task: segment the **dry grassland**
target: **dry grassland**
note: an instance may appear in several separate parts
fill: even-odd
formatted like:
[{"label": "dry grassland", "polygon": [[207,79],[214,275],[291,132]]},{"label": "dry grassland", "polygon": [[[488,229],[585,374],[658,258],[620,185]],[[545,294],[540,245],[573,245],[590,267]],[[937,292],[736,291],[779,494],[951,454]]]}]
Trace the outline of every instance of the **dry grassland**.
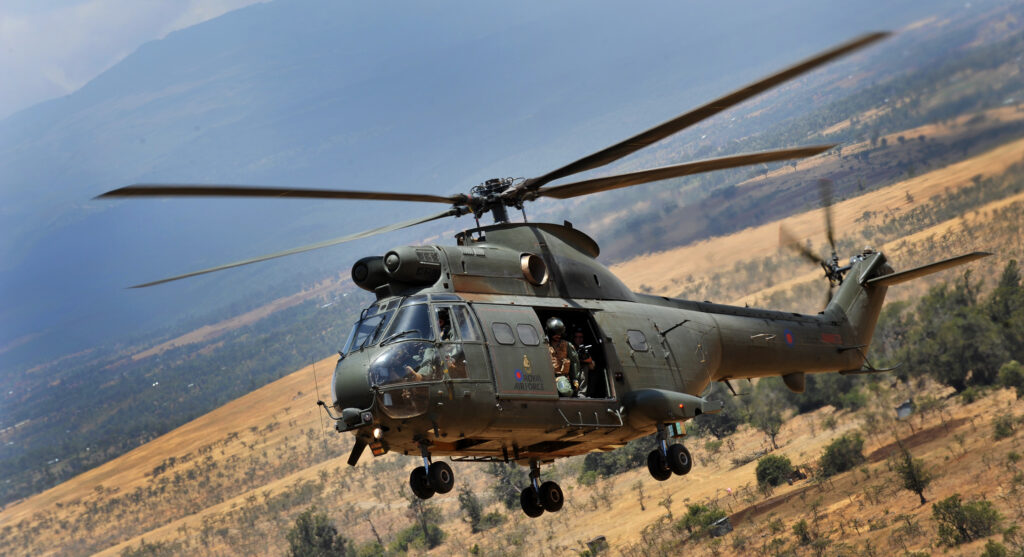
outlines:
[{"label": "dry grassland", "polygon": [[319,283],[312,288],[281,298],[237,316],[210,325],[206,325],[143,351],[132,355],[131,359],[136,361],[159,354],[171,349],[182,346],[209,341],[228,332],[254,323],[274,313],[297,305],[305,301],[339,289],[339,282],[332,280],[327,280]]}]

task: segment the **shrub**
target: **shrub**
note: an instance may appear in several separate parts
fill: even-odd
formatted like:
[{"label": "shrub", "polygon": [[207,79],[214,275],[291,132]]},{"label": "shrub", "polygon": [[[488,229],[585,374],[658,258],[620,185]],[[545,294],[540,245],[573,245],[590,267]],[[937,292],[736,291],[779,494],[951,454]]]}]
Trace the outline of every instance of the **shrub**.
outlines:
[{"label": "shrub", "polygon": [[1015,388],[1018,400],[1024,395],[1024,365],[1014,360],[1002,364],[999,370],[997,382],[1001,386],[1007,388]]},{"label": "shrub", "polygon": [[759,485],[767,484],[772,486],[776,486],[780,485],[788,480],[793,471],[793,467],[788,457],[781,455],[767,455],[759,460],[756,470],[756,476]]},{"label": "shrub", "polygon": [[581,475],[593,471],[603,477],[607,477],[628,471],[646,464],[648,453],[658,445],[655,436],[647,436],[629,442],[623,447],[613,451],[604,453],[598,452],[587,454],[583,463]]},{"label": "shrub", "polygon": [[711,525],[715,522],[727,516],[725,511],[716,507],[711,507],[701,504],[690,504],[687,513],[675,526],[680,529],[685,529],[695,539],[701,538],[706,536]]},{"label": "shrub", "polygon": [[1015,422],[1013,416],[1007,415],[1002,415],[997,417],[993,420],[994,438],[996,440],[1000,440],[1009,437],[1013,435]]},{"label": "shrub", "polygon": [[960,393],[961,402],[964,404],[970,404],[982,398],[986,393],[986,389],[982,387],[972,385],[968,387]]},{"label": "shrub", "polygon": [[806,521],[803,519],[793,525],[793,533],[797,540],[802,545],[809,545],[813,540],[813,535]]},{"label": "shrub", "polygon": [[289,546],[289,555],[296,556],[344,556],[348,554],[346,546],[349,542],[343,537],[338,535],[335,527],[329,520],[326,514],[311,507],[297,517],[294,525],[287,535]]},{"label": "shrub", "polygon": [[855,434],[848,434],[838,438],[826,447],[820,463],[822,474],[827,477],[847,471],[864,462],[863,447],[864,442],[863,438]]},{"label": "shrub", "polygon": [[1001,519],[1000,514],[989,501],[977,501],[966,503],[961,502],[959,494],[955,494],[933,505],[933,517],[938,524],[939,542],[945,545],[952,546],[982,538],[994,534]]},{"label": "shrub", "polygon": [[1009,557],[1010,555],[1009,551],[1006,546],[993,540],[988,540],[980,557]]}]

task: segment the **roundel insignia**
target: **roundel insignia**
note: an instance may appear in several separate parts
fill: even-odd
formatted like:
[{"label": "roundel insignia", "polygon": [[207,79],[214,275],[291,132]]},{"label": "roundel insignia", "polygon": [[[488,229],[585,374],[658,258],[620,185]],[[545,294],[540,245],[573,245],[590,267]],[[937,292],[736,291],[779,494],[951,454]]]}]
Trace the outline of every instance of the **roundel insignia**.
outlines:
[{"label": "roundel insignia", "polygon": [[793,333],[788,329],[787,328],[784,332],[784,337],[785,341],[788,346],[793,346],[795,341],[794,338]]},{"label": "roundel insignia", "polygon": [[522,382],[523,378],[523,374],[522,370],[518,369],[515,370],[515,375],[516,381],[521,382]]}]

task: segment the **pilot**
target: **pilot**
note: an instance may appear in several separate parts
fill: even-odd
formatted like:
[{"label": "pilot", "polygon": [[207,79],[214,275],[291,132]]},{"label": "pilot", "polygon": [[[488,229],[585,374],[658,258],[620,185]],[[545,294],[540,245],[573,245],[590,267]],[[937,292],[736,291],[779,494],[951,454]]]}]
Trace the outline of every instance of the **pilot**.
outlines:
[{"label": "pilot", "polygon": [[439,338],[440,341],[449,341],[453,339],[450,321],[449,311],[446,307],[438,310],[437,317],[438,322]]},{"label": "pilot", "polygon": [[574,396],[578,394],[580,385],[579,376],[579,362],[576,350],[569,342],[562,338],[565,332],[565,325],[558,317],[552,317],[547,320],[545,328],[549,336],[549,348],[556,379],[556,387],[560,396]]},{"label": "pilot", "polygon": [[584,344],[585,340],[583,329],[576,329],[573,335],[572,344],[577,353],[580,366],[580,376],[581,384],[579,390],[579,396],[591,396],[591,391],[592,378],[596,365],[591,353],[592,346]]}]

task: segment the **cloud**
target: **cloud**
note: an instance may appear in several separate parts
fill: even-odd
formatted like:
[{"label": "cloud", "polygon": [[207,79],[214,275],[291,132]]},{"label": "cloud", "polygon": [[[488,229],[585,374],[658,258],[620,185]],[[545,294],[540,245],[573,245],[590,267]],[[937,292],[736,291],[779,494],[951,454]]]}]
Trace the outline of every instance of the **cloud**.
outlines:
[{"label": "cloud", "polygon": [[161,38],[172,32],[264,0],[166,0],[156,1],[120,0],[67,0],[45,3],[14,0],[0,6],[0,75],[4,75],[5,87],[0,88],[0,119],[20,109],[54,97],[69,94],[124,58],[145,42]]}]

